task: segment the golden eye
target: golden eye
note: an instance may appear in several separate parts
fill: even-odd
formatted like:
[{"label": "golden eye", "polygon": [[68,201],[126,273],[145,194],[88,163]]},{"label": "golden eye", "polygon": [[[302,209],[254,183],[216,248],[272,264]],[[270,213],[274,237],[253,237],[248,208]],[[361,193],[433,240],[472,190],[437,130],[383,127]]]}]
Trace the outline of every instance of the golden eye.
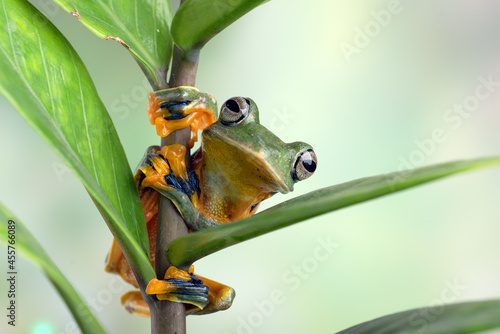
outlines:
[{"label": "golden eye", "polygon": [[220,115],[220,119],[222,124],[228,126],[236,125],[246,118],[248,115],[250,105],[250,101],[243,97],[235,97],[226,101],[223,105],[221,109]]},{"label": "golden eye", "polygon": [[315,152],[311,149],[302,152],[297,156],[292,173],[293,179],[297,182],[306,179],[312,175],[316,169],[317,165],[317,158]]}]

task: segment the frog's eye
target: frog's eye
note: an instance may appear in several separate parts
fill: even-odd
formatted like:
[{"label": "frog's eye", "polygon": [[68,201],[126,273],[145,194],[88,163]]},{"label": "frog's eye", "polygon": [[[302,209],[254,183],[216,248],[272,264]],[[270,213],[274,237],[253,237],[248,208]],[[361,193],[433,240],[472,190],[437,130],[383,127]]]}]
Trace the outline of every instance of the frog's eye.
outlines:
[{"label": "frog's eye", "polygon": [[247,117],[249,112],[250,102],[247,98],[241,97],[235,97],[230,99],[225,102],[221,109],[220,116],[221,123],[227,126],[235,125],[239,123]]},{"label": "frog's eye", "polygon": [[313,174],[316,169],[317,163],[317,158],[315,152],[311,149],[301,152],[297,157],[292,172],[292,176],[295,181],[301,181],[308,178]]}]

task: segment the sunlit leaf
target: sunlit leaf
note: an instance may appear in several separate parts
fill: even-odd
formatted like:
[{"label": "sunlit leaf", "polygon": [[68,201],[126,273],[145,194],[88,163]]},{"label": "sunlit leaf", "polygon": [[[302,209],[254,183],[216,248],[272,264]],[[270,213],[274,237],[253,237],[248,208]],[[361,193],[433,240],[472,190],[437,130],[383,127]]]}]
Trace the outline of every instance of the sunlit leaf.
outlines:
[{"label": "sunlit leaf", "polygon": [[408,188],[457,173],[484,167],[500,165],[500,157],[453,162],[383,175],[364,178],[314,191],[287,201],[239,222],[229,224],[190,234],[174,240],[167,249],[167,255],[171,263],[178,266],[184,266],[212,253],[238,243],[319,215]]},{"label": "sunlit leaf", "polygon": [[176,13],[172,22],[171,31],[175,44],[185,51],[193,49],[200,49],[213,37],[232,23],[253,9],[270,0],[188,0],[182,4]]},{"label": "sunlit leaf", "polygon": [[[39,12],[25,0],[0,0],[0,49],[0,91],[25,119],[60,156],[81,180],[105,219],[110,229],[134,267],[142,276],[149,279],[154,277],[154,271],[148,259],[148,238],[140,202],[130,168],[113,124],[104,106],[84,65],[72,47],[56,28]],[[36,168],[36,162],[30,161],[28,153],[26,162]]]},{"label": "sunlit leaf", "polygon": [[172,54],[173,46],[169,29],[169,25],[172,19],[172,13],[169,0],[139,0],[53,0],[65,10],[78,18],[80,22],[101,38],[115,40],[120,43],[131,52],[156,89],[166,88],[166,74]]}]

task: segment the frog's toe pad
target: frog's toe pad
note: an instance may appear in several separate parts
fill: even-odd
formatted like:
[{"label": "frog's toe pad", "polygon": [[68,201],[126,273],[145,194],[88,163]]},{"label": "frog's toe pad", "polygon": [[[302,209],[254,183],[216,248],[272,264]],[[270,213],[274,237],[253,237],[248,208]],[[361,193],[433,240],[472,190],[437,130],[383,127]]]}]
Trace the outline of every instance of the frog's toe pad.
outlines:
[{"label": "frog's toe pad", "polygon": [[220,294],[220,299],[217,301],[215,309],[218,311],[221,310],[226,310],[231,307],[232,304],[235,297],[235,291],[232,287],[227,287],[221,291]]},{"label": "frog's toe pad", "polygon": [[200,315],[208,314],[228,309],[232,304],[235,297],[235,291],[230,287],[214,281],[204,277],[200,277],[203,281],[209,288],[208,297],[210,302],[209,305],[202,310],[197,309],[193,307],[187,307],[186,310],[187,314]]},{"label": "frog's toe pad", "polygon": [[215,293],[211,292],[210,291],[209,296],[210,304],[202,310],[198,310],[193,308],[187,308],[187,314],[208,314],[220,311],[227,310],[232,304],[235,297],[235,291],[231,287],[225,286],[224,289],[220,290]]},{"label": "frog's toe pad", "polygon": [[203,281],[192,274],[186,273],[189,277],[169,278],[163,280],[153,279],[150,281],[146,289],[146,294],[155,294],[159,300],[168,300],[173,302],[184,303],[193,305],[201,310],[206,307],[209,303],[208,293],[209,289],[207,286],[203,285]]}]

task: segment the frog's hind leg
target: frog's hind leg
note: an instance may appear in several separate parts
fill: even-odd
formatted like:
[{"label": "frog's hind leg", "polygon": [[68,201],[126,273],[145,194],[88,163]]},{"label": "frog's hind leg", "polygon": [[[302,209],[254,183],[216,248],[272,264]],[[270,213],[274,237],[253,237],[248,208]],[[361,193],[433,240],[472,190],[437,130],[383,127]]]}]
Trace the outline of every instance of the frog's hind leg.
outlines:
[{"label": "frog's hind leg", "polygon": [[[198,276],[209,289],[208,296],[209,303],[205,308],[201,309],[194,305],[186,304],[186,315],[201,315],[208,314],[228,309],[234,300],[235,294],[234,290],[230,287],[206,278]],[[150,310],[148,305],[143,298],[140,291],[129,291],[121,297],[121,305],[130,313],[145,317],[150,317]]]},{"label": "frog's hind leg", "polygon": [[129,313],[136,314],[143,317],[150,317],[150,311],[149,307],[143,298],[140,291],[131,291],[124,294],[121,298],[121,304]]},{"label": "frog's hind leg", "polygon": [[165,274],[165,278],[161,280],[155,278],[151,280],[146,288],[145,293],[152,295],[156,295],[157,300],[167,300],[180,303],[189,304],[201,310],[209,304],[208,294],[209,288],[203,284],[203,281],[196,277],[192,272],[192,266],[188,272],[172,266],[168,268]]},{"label": "frog's hind leg", "polygon": [[117,267],[120,260],[123,255],[123,254],[115,239],[113,239],[111,249],[107,256],[106,261],[105,271],[109,273],[114,273],[118,272]]},{"label": "frog's hind leg", "polygon": [[186,304],[186,313],[199,315],[211,313],[227,309],[231,306],[235,293],[232,288],[206,278],[201,278],[194,275],[192,265],[188,272],[187,272],[172,266],[166,271],[164,280],[152,279],[146,289],[146,294],[155,294],[159,300],[167,300]]}]

